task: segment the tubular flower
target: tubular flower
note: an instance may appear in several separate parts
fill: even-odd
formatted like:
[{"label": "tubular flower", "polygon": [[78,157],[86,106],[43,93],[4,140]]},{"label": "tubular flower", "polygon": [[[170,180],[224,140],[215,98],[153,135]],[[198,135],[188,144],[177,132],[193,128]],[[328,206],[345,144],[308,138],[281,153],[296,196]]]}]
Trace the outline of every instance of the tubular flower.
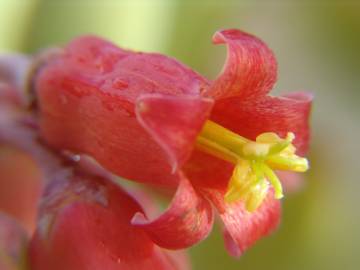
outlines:
[{"label": "tubular flower", "polygon": [[308,120],[312,98],[310,94],[300,92],[278,97],[267,95],[275,83],[277,71],[276,61],[270,49],[258,38],[238,30],[217,31],[212,39],[215,44],[226,44],[228,48],[228,57],[222,72],[215,81],[210,81],[173,59],[160,54],[135,52],[119,48],[100,38],[88,36],[75,39],[62,52],[48,60],[39,67],[33,79],[33,93],[36,97],[41,135],[53,147],[91,155],[105,168],[120,176],[131,180],[173,188],[177,186],[177,191],[168,209],[156,219],[150,221],[139,211],[132,220],[133,225],[144,230],[153,241],[162,247],[175,249],[187,247],[203,239],[210,231],[213,219],[211,203],[215,206],[225,225],[225,243],[232,255],[239,255],[257,240],[271,232],[279,222],[280,206],[278,199],[283,196],[282,186],[274,170],[307,171],[308,162],[303,156],[308,148],[309,136]]}]

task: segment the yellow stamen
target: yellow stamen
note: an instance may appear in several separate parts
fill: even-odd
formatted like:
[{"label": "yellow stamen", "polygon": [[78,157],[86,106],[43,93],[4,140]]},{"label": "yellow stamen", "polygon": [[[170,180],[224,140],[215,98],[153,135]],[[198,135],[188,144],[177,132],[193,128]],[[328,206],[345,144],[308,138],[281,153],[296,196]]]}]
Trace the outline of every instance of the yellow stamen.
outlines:
[{"label": "yellow stamen", "polygon": [[244,199],[246,209],[250,212],[252,212],[256,210],[262,203],[266,196],[269,188],[269,183],[265,181],[263,181],[255,187],[249,195]]},{"label": "yellow stamen", "polygon": [[207,121],[197,139],[197,148],[207,153],[234,164],[234,170],[228,185],[228,189],[224,198],[227,203],[231,203],[243,200],[246,209],[251,212],[256,210],[261,204],[266,197],[270,184],[273,188],[275,193],[275,198],[279,199],[283,197],[283,192],[281,183],[273,170],[276,169],[303,172],[309,168],[307,159],[300,157],[295,154],[296,150],[292,143],[295,137],[290,131],[284,139],[280,138],[277,134],[270,132],[263,133],[258,135],[255,141],[250,140],[239,135],[211,121]]},{"label": "yellow stamen", "polygon": [[268,180],[274,188],[275,192],[275,198],[280,199],[284,196],[283,195],[282,186],[280,181],[276,175],[271,168],[266,165],[263,165],[264,174],[265,174]]}]

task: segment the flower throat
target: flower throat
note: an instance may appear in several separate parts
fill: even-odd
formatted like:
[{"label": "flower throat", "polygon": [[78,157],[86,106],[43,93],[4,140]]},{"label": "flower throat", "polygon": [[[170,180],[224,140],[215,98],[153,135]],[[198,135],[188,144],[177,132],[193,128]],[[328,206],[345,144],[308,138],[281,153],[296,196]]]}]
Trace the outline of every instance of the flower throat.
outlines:
[{"label": "flower throat", "polygon": [[198,149],[219,158],[234,164],[234,169],[228,185],[228,188],[224,198],[226,202],[230,203],[242,200],[247,210],[251,212],[255,211],[262,203],[268,192],[271,185],[274,190],[276,199],[281,199],[283,196],[282,184],[273,170],[282,170],[298,172],[305,172],[309,167],[307,159],[296,155],[296,149],[292,143],[295,137],[292,132],[288,132],[286,138],[281,138],[276,134],[272,132],[263,133],[257,136],[255,141],[250,140],[239,135],[209,120],[208,119],[197,138],[196,145]]}]

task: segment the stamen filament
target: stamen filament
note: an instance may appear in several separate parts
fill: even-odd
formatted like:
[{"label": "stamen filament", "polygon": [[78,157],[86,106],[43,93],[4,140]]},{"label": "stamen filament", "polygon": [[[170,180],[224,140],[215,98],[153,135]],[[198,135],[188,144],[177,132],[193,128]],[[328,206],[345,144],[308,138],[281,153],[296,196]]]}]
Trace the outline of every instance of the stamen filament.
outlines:
[{"label": "stamen filament", "polygon": [[219,144],[228,149],[231,149],[233,153],[234,152],[240,151],[243,145],[249,142],[249,140],[231,131],[212,121],[207,120],[201,132],[201,136],[206,138],[212,141],[218,142]]},{"label": "stamen filament", "polygon": [[280,199],[283,198],[283,192],[282,185],[279,179],[273,171],[267,165],[263,164],[263,169],[264,173],[269,181],[273,187],[275,192],[275,197],[276,199]]},{"label": "stamen filament", "polygon": [[244,161],[236,165],[229,183],[230,188],[228,190],[225,195],[225,201],[229,203],[237,201],[240,198],[247,194],[250,190],[252,186],[252,181],[248,181],[249,177],[250,170],[250,166],[249,162],[244,160]]},{"label": "stamen filament", "polygon": [[265,180],[265,176],[262,168],[262,163],[258,162],[254,161],[256,162],[252,162],[251,167],[256,176],[256,182],[253,184],[255,185]]},{"label": "stamen filament", "polygon": [[267,194],[269,186],[267,181],[263,181],[263,182],[259,184],[253,192],[248,195],[245,201],[245,205],[246,209],[250,212],[254,212],[261,204],[265,198]]},{"label": "stamen filament", "polygon": [[272,156],[268,158],[267,162],[272,168],[280,170],[286,170],[298,172],[304,172],[308,170],[309,166],[307,159],[296,156],[297,157],[284,157],[277,155],[276,156]]},{"label": "stamen filament", "polygon": [[198,149],[224,160],[232,163],[235,164],[238,162],[238,157],[235,153],[213,141],[202,136],[198,136],[197,138],[196,145]]}]

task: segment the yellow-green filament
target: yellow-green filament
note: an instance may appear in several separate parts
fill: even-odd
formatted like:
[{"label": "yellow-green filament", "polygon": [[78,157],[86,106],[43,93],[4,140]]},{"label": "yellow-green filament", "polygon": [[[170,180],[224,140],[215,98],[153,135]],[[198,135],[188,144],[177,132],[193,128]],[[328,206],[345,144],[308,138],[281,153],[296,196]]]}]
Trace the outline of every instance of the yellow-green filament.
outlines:
[{"label": "yellow-green filament", "polygon": [[287,170],[297,172],[304,172],[308,170],[309,166],[308,161],[306,158],[302,158],[294,155],[290,157],[282,156],[279,155],[275,156],[269,157],[268,163],[272,168],[280,170]]},{"label": "yellow-green filament", "polygon": [[234,163],[236,163],[237,159],[237,157],[235,153],[231,152],[231,151],[215,142],[200,135],[200,136],[197,137],[197,147],[201,150],[208,153],[213,155],[221,159]]},{"label": "yellow-green filament", "polygon": [[275,198],[280,199],[284,196],[283,195],[282,186],[280,181],[274,172],[271,168],[264,164],[263,167],[264,174],[265,174],[269,182],[270,182],[274,189],[275,193]]},{"label": "yellow-green filament", "polygon": [[300,157],[295,154],[296,150],[292,143],[295,137],[294,133],[288,132],[287,136],[283,139],[273,132],[267,132],[258,135],[255,141],[250,140],[239,135],[211,121],[207,121],[197,139],[197,147],[202,151],[234,164],[234,170],[229,182],[227,191],[224,198],[227,203],[233,203],[242,200],[246,209],[251,212],[256,210],[260,206],[267,195],[270,185],[273,189],[275,198],[280,199],[283,197],[283,191],[281,183],[274,171],[275,169],[280,170],[288,170],[298,172],[304,172],[309,168],[307,158]]}]

